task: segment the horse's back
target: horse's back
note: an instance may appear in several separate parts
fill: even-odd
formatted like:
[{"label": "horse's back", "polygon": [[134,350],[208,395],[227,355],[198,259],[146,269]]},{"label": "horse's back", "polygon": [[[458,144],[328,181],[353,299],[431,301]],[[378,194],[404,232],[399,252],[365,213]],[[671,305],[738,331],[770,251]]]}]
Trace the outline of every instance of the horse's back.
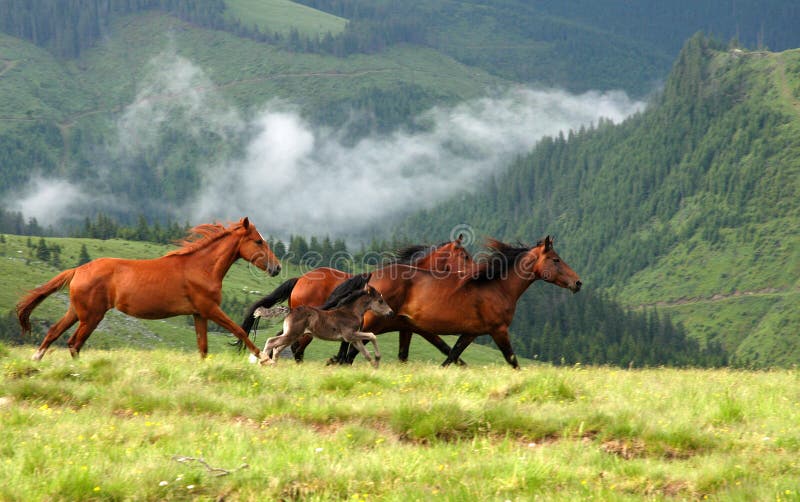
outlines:
[{"label": "horse's back", "polygon": [[92,305],[96,308],[114,308],[139,318],[158,319],[175,315],[194,313],[191,303],[186,296],[187,281],[182,268],[175,259],[167,257],[141,260],[107,257],[96,259],[77,268],[75,276],[70,285],[70,294],[74,302],[88,307]]},{"label": "horse's back", "polygon": [[310,271],[301,276],[298,280],[292,291],[289,302],[292,309],[301,306],[308,306],[317,307],[323,305],[333,290],[339,285],[353,276],[351,274],[335,269],[327,267],[321,267]]}]

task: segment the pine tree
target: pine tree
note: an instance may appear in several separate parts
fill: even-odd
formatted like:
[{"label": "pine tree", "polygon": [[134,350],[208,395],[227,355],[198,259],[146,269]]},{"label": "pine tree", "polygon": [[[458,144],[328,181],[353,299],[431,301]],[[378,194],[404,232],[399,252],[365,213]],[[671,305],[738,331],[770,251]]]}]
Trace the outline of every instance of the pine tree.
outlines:
[{"label": "pine tree", "polygon": [[91,261],[91,257],[90,257],[87,249],[85,244],[82,244],[79,255],[77,266],[79,266],[87,263]]}]

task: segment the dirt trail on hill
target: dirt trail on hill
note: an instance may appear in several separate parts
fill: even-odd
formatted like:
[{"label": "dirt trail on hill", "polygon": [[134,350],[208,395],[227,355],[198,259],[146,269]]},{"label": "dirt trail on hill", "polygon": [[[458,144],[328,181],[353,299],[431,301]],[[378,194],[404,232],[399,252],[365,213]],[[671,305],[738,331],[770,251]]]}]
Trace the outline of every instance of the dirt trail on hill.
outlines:
[{"label": "dirt trail on hill", "polygon": [[735,291],[731,293],[723,294],[715,294],[710,297],[696,297],[645,303],[634,306],[637,309],[652,307],[672,307],[679,306],[702,303],[712,303],[740,297],[766,295],[776,295],[786,293],[793,291],[800,291],[800,288],[785,288],[781,289],[775,288],[764,288],[764,289],[749,291]]}]

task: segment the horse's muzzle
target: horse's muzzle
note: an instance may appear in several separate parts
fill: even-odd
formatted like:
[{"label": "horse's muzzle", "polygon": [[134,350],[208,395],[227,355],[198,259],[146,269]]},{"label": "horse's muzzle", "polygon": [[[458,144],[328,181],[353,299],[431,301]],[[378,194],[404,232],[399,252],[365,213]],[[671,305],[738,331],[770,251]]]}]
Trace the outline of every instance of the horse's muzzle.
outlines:
[{"label": "horse's muzzle", "polygon": [[582,286],[582,282],[580,281],[576,281],[571,289],[573,293],[575,293],[579,292]]},{"label": "horse's muzzle", "polygon": [[268,270],[269,275],[274,277],[275,276],[279,274],[281,270],[281,265],[277,265],[273,267],[268,267],[267,272]]}]

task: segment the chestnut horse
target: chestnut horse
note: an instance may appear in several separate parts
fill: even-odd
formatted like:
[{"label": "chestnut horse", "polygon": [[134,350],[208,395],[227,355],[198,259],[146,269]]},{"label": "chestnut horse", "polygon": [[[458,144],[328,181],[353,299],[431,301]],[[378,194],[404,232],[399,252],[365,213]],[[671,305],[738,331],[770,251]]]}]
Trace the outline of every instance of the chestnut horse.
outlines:
[{"label": "chestnut horse", "polygon": [[258,357],[261,353],[239,326],[220,309],[222,280],[235,261],[240,257],[274,276],[280,271],[280,263],[256,228],[246,217],[238,222],[226,228],[219,224],[204,224],[191,229],[188,236],[180,243],[182,247],[156,259],[134,260],[111,258],[100,258],[75,268],[62,272],[45,284],[29,292],[16,306],[16,312],[24,334],[31,331],[30,316],[33,310],[48,296],[69,284],[70,304],[65,315],[50,328],[33,359],[40,360],[53,342],[65,331],[79,321],[78,328],[67,341],[72,357],[77,357],[84,343],[108,311],[113,308],[135,317],[146,319],[159,319],[180,315],[193,315],[198,347],[202,358],[207,355],[207,321],[211,320],[232,332]]},{"label": "chestnut horse", "polygon": [[[299,306],[290,312],[283,322],[283,334],[268,339],[263,350],[261,363],[276,363],[282,349],[294,343],[302,334],[326,340],[347,342],[355,346],[376,369],[381,357],[375,334],[360,330],[364,314],[368,310],[379,316],[387,316],[394,313],[377,290],[368,285],[350,293],[337,307],[325,310],[309,306]],[[375,351],[374,360],[364,345],[365,340],[373,344]]]},{"label": "chestnut horse", "polygon": [[[396,314],[391,320],[365,314],[363,330],[376,333],[404,329],[418,333],[461,334],[442,366],[458,360],[462,352],[477,336],[489,334],[511,367],[518,368],[519,364],[511,346],[508,329],[513,319],[518,299],[534,281],[541,279],[576,293],[581,289],[582,284],[577,274],[554,252],[552,240],[549,236],[532,247],[516,247],[494,240],[489,240],[488,246],[492,251],[488,258],[479,262],[467,273],[433,274],[427,271],[402,265],[391,265],[372,272],[369,284],[379,290]],[[355,354],[351,349],[346,361],[351,361]]]},{"label": "chestnut horse", "polygon": [[[281,301],[289,300],[289,307],[293,309],[301,305],[317,307],[323,306],[335,288],[354,276],[353,275],[333,268],[322,267],[310,271],[300,277],[287,280],[271,293],[251,305],[241,325],[242,329],[249,333],[256,321],[254,314],[258,308],[268,308]],[[443,243],[437,246],[410,246],[396,253],[396,262],[430,270],[435,274],[447,274],[471,269],[473,265],[472,258],[462,244],[463,235],[459,235],[454,241]],[[398,354],[399,361],[407,361],[412,331],[401,329]],[[427,332],[420,334],[444,354],[449,355],[451,350],[450,346],[436,334]],[[296,361],[302,361],[305,348],[314,338],[309,336],[301,336],[298,341],[292,348]],[[464,364],[459,359],[457,364]]]}]

